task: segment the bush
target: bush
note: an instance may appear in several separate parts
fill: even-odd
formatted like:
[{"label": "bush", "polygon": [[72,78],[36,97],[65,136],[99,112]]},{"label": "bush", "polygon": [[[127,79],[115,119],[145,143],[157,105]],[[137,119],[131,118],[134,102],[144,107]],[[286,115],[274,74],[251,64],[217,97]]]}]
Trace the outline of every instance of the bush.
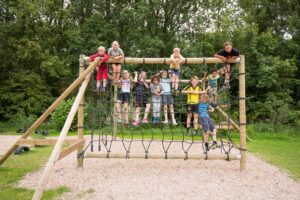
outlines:
[{"label": "bush", "polygon": [[[50,124],[51,128],[53,128],[59,130],[62,128],[65,122],[73,104],[75,97],[73,97],[63,101],[61,103],[52,114],[50,120]],[[76,128],[77,124],[77,112],[72,123],[71,128],[72,129]],[[85,102],[85,119],[88,115],[89,105]]]}]

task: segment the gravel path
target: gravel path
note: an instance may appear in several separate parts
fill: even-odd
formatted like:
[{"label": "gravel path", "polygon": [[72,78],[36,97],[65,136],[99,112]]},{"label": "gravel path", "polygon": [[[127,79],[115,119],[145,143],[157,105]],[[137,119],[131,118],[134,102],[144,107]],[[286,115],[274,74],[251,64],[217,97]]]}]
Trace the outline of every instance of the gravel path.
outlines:
[{"label": "gravel path", "polygon": [[[219,160],[208,161],[202,160],[160,160],[108,159],[84,159],[84,169],[76,168],[76,161],[74,153],[57,163],[48,183],[48,188],[53,188],[61,186],[66,186],[70,188],[71,192],[66,193],[58,199],[70,199],[74,200],[81,199],[116,199],[120,200],[125,199],[189,199],[294,199],[300,199],[300,183],[295,181],[288,176],[288,174],[277,168],[248,153],[247,170],[243,172],[239,172],[239,161],[230,161],[230,162]],[[35,188],[42,173],[42,170],[28,174],[18,183],[17,187]],[[9,146],[9,142],[16,138],[9,136],[0,136],[0,154]],[[170,150],[172,152],[180,151],[182,145],[173,143]],[[143,152],[141,144],[132,144],[132,151]],[[162,152],[161,144],[152,144],[151,152],[157,151]],[[118,142],[113,145],[112,151],[123,149],[122,143]],[[191,148],[191,152],[201,151],[201,146],[196,146]],[[210,153],[220,153],[216,151]]]}]

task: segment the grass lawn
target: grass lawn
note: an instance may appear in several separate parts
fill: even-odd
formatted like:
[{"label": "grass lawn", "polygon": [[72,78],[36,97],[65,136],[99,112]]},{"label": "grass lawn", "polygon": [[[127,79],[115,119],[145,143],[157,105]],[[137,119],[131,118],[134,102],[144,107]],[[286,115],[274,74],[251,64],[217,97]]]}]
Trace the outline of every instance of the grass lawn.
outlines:
[{"label": "grass lawn", "polygon": [[[260,124],[256,124],[247,126],[247,130],[248,136],[253,140],[247,142],[247,147],[248,151],[258,156],[264,160],[287,171],[295,179],[300,181],[300,133],[296,131],[299,127],[275,126]],[[0,168],[0,199],[8,200],[13,199],[31,199],[34,191],[32,190],[18,188],[14,188],[15,183],[23,177],[26,173],[34,171],[40,168],[41,165],[44,164],[49,157],[52,148],[48,147],[33,148],[29,153],[24,153],[18,156],[11,156]],[[118,137],[130,140],[131,138],[138,139],[155,139],[160,140],[163,138],[166,140],[182,140],[185,132],[185,128],[177,127],[168,127],[162,126],[154,128],[149,125],[144,125],[138,128],[132,127],[128,128],[120,127],[118,129]],[[54,190],[49,190],[44,193],[44,199],[52,199],[69,190],[65,186]],[[185,141],[193,139],[197,141],[203,140],[201,136],[184,136]],[[238,144],[239,137],[235,131],[231,131],[233,140]],[[59,131],[49,131],[51,136],[58,136]],[[107,133],[111,131],[111,127],[106,127],[103,131]],[[15,134],[15,131],[6,131],[5,134]],[[36,134],[31,135],[35,138],[42,137]],[[95,134],[101,134],[100,130],[95,130]],[[90,131],[86,130],[84,134],[90,134]],[[72,132],[71,135],[76,135],[76,132]]]},{"label": "grass lawn", "polygon": [[248,127],[248,131],[249,135],[253,141],[247,143],[248,150],[261,158],[266,161],[287,171],[297,180],[300,181],[300,136],[299,129],[295,127],[263,127],[266,125],[261,125],[252,125]]},{"label": "grass lawn", "polygon": [[[16,200],[20,199],[24,200],[28,199],[29,200],[33,197],[34,190],[25,189],[21,188],[15,188],[14,186],[17,182],[19,180],[27,173],[34,171],[40,168],[40,166],[46,162],[50,155],[52,148],[48,147],[41,147],[37,148],[31,148],[30,152],[25,152],[17,156],[13,155],[8,159],[6,161],[0,168],[0,200]],[[53,190],[47,190],[44,194],[43,199],[47,200],[49,199],[53,199],[57,197],[63,193],[68,191],[68,188],[65,187],[61,187]]]}]

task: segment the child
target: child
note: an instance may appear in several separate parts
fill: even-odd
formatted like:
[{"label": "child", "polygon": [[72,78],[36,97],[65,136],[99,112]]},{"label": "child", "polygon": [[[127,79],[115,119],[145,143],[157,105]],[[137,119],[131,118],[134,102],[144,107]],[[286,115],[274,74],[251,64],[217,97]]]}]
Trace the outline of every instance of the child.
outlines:
[{"label": "child", "polygon": [[182,92],[183,93],[187,94],[187,125],[186,123],[187,129],[187,135],[190,135],[190,126],[192,115],[194,119],[193,125],[194,123],[194,135],[197,135],[198,133],[198,108],[199,98],[199,94],[204,94],[205,92],[206,91],[201,91],[201,88],[197,85],[199,82],[199,80],[197,76],[193,76],[191,79],[191,85],[183,89]]},{"label": "child", "polygon": [[[108,60],[108,56],[105,52],[105,48],[102,46],[101,45],[98,49],[98,53],[95,54],[89,57],[85,57],[84,60],[93,62],[96,58],[100,56],[101,58],[98,67],[96,68],[97,72],[96,78],[97,84],[96,82],[97,90],[98,91],[104,92],[107,84],[108,74],[108,68],[107,63],[104,63]],[[102,82],[102,86],[101,84]]]},{"label": "child", "polygon": [[156,75],[151,78],[151,82],[150,87],[152,95],[153,113],[153,124],[155,124],[159,123],[161,107],[161,103],[162,99],[161,96],[163,92],[162,87],[160,83],[160,79],[159,76]]},{"label": "child", "polygon": [[199,106],[199,113],[200,121],[204,134],[205,151],[209,151],[208,140],[210,131],[212,132],[213,142],[213,149],[217,147],[216,134],[217,129],[216,129],[212,120],[209,116],[207,111],[209,110],[209,111],[213,112],[214,110],[212,107],[211,108],[207,102],[208,100],[208,96],[206,95],[201,95]]},{"label": "child", "polygon": [[229,88],[230,76],[230,62],[237,61],[238,61],[239,57],[239,51],[236,49],[232,47],[232,43],[230,42],[225,42],[224,45],[224,49],[219,51],[219,52],[214,55],[214,57],[218,58],[225,62],[225,67],[223,67],[221,71],[223,75],[225,72],[225,75],[224,88],[227,89]]},{"label": "child", "polygon": [[169,71],[171,75],[172,83],[172,89],[176,91],[174,92],[178,92],[179,79],[180,73],[180,64],[183,64],[185,62],[185,58],[180,54],[180,48],[174,48],[173,51],[173,53],[170,58],[170,71]]},{"label": "child", "polygon": [[142,121],[142,123],[148,123],[147,117],[150,110],[150,104],[148,103],[147,94],[147,90],[149,87],[149,86],[146,81],[146,73],[145,71],[141,71],[139,75],[139,80],[137,72],[135,72],[135,76],[134,81],[136,84],[136,103],[135,108],[136,106],[135,115],[135,120],[133,123],[134,126],[138,126],[140,122],[139,119],[139,117],[142,105],[143,106],[145,106],[145,110],[144,117]]},{"label": "child", "polygon": [[211,71],[211,74],[207,77],[208,85],[207,90],[206,90],[210,98],[210,100],[212,104],[213,105],[217,105],[217,98],[218,84],[218,80],[220,77],[218,73],[217,69],[213,68]]},{"label": "child", "polygon": [[122,78],[119,82],[119,86],[121,87],[121,91],[116,105],[118,114],[119,122],[122,122],[121,103],[124,105],[125,117],[125,124],[128,124],[129,122],[129,108],[128,108],[130,101],[130,92],[132,80],[130,78],[130,73],[126,70],[124,70],[122,74]]},{"label": "child", "polygon": [[163,90],[162,99],[163,107],[164,111],[164,115],[165,119],[164,124],[168,124],[168,106],[169,106],[173,125],[177,125],[177,123],[175,117],[173,103],[173,98],[171,92],[171,81],[168,77],[168,72],[165,70],[164,70],[160,72],[161,76],[160,82]]},{"label": "child", "polygon": [[[119,43],[117,41],[113,41],[112,43],[112,47],[110,49],[109,47],[108,53],[109,57],[114,59],[114,60],[118,61],[124,58],[125,57],[123,51],[119,46]],[[113,72],[112,81],[118,81],[120,78],[121,68],[121,64],[116,63],[112,63],[114,64],[111,64],[112,68],[112,74]]]}]

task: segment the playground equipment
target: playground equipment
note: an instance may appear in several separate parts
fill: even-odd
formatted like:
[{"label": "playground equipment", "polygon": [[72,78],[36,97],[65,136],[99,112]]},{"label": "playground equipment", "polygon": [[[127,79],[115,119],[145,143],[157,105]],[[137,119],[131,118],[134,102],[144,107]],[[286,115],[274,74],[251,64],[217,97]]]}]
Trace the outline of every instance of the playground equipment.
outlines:
[{"label": "playground equipment", "polygon": [[[238,130],[240,134],[240,143],[239,147],[235,146],[231,141],[223,141],[228,147],[224,154],[216,155],[211,155],[207,153],[194,155],[188,154],[188,149],[185,149],[183,153],[179,154],[168,153],[168,149],[172,142],[178,142],[172,139],[171,142],[163,138],[162,142],[163,144],[164,153],[160,154],[151,154],[148,150],[152,142],[156,140],[152,138],[149,142],[146,138],[141,138],[145,152],[143,153],[130,153],[130,141],[134,142],[133,134],[130,135],[129,145],[125,146],[126,140],[122,137],[121,141],[124,145],[125,153],[118,153],[110,152],[109,145],[118,140],[118,133],[117,135],[118,126],[115,113],[111,118],[112,120],[111,126],[112,130],[109,136],[105,134],[100,135],[98,142],[103,144],[108,152],[86,152],[85,144],[85,140],[83,136],[84,124],[84,95],[91,78],[92,71],[99,65],[99,57],[85,69],[83,62],[83,55],[80,56],[80,75],[34,123],[12,146],[0,159],[0,165],[13,153],[18,146],[26,144],[40,145],[42,144],[55,145],[51,155],[48,161],[38,185],[34,194],[33,199],[41,199],[48,180],[51,173],[56,162],[73,152],[77,150],[77,167],[83,167],[83,158],[123,158],[172,159],[215,159],[240,160],[240,170],[246,169],[246,121],[245,98],[245,58],[242,54],[239,64],[239,123],[234,122],[228,114],[220,106],[215,108],[221,115],[227,119],[228,123],[224,125],[220,124],[216,127],[229,129],[234,128]],[[66,121],[57,139],[27,139],[63,100],[79,86],[79,90]],[[119,63],[128,64],[169,64],[171,59],[165,58],[125,58]],[[185,64],[200,64],[223,63],[220,59],[214,58],[185,58]],[[65,139],[77,111],[78,115],[78,130],[77,139]],[[112,97],[114,103],[117,97],[117,86],[112,86],[113,90]],[[236,147],[240,150],[240,154],[230,154],[230,148]],[[70,144],[66,148],[62,150],[62,144]],[[108,63],[116,62],[109,59]],[[93,134],[91,142],[94,142]],[[93,146],[93,143],[88,144]],[[191,140],[195,143],[197,141]]]}]

